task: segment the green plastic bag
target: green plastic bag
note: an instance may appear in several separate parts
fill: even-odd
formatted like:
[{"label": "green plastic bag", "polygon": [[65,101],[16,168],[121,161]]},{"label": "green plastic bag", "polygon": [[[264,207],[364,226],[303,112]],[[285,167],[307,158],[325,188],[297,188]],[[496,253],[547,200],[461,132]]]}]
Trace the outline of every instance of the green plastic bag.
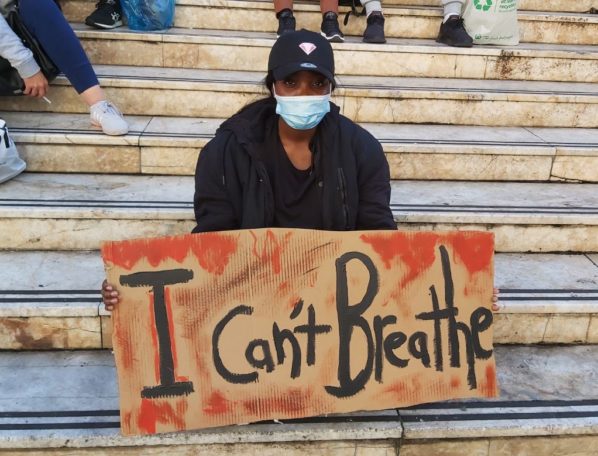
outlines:
[{"label": "green plastic bag", "polygon": [[463,16],[465,28],[476,44],[518,45],[519,41],[519,32],[517,20],[517,0],[468,0]]}]

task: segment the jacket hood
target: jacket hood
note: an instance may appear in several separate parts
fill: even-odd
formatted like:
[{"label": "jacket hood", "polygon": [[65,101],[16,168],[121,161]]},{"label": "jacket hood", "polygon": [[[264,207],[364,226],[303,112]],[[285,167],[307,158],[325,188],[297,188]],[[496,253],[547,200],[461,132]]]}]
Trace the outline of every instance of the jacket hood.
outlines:
[{"label": "jacket hood", "polygon": [[239,144],[260,143],[264,141],[266,130],[270,127],[276,115],[275,111],[276,107],[276,102],[273,97],[269,97],[250,104],[244,107],[230,118],[221,124],[217,132],[224,131],[231,131]]}]

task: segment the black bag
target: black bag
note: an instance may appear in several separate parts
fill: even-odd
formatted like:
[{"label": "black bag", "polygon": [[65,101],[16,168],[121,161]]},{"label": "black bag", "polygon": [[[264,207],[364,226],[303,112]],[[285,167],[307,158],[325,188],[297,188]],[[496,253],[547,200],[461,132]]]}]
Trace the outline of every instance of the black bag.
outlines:
[{"label": "black bag", "polygon": [[[15,33],[22,41],[25,46],[31,50],[35,59],[44,75],[49,82],[56,78],[60,71],[45,52],[40,44],[27,29],[23,23],[18,13],[18,9],[16,8],[11,10],[6,18],[6,21]],[[2,96],[22,94],[25,87],[24,82],[16,70],[10,64],[6,59],[0,57],[0,95]]]},{"label": "black bag", "polygon": [[360,12],[357,11],[357,7],[361,5],[359,0],[339,0],[338,3],[339,6],[348,6],[352,9],[346,13],[343,23],[346,27],[348,21],[351,14],[355,15],[357,17],[365,15],[365,7],[362,6],[362,8]]}]

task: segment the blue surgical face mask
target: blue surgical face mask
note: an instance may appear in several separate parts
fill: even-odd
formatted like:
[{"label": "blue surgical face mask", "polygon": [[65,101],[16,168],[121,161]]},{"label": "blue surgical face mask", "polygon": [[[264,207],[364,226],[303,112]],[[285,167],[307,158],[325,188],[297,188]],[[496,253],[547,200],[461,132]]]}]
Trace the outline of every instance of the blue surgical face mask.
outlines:
[{"label": "blue surgical face mask", "polygon": [[323,118],[330,110],[330,94],[318,96],[278,96],[274,90],[274,95],[277,102],[276,113],[280,115],[288,126],[294,129],[301,130],[307,130],[313,128],[318,125]]}]

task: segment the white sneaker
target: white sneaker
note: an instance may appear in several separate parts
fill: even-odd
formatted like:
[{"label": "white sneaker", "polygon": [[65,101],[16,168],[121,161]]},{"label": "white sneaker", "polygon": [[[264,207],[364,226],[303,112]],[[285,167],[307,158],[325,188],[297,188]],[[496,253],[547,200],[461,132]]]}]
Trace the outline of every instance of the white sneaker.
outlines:
[{"label": "white sneaker", "polygon": [[110,102],[104,100],[92,105],[90,109],[90,114],[91,122],[93,125],[101,127],[104,133],[108,135],[123,135],[127,133],[129,128],[120,111]]}]

